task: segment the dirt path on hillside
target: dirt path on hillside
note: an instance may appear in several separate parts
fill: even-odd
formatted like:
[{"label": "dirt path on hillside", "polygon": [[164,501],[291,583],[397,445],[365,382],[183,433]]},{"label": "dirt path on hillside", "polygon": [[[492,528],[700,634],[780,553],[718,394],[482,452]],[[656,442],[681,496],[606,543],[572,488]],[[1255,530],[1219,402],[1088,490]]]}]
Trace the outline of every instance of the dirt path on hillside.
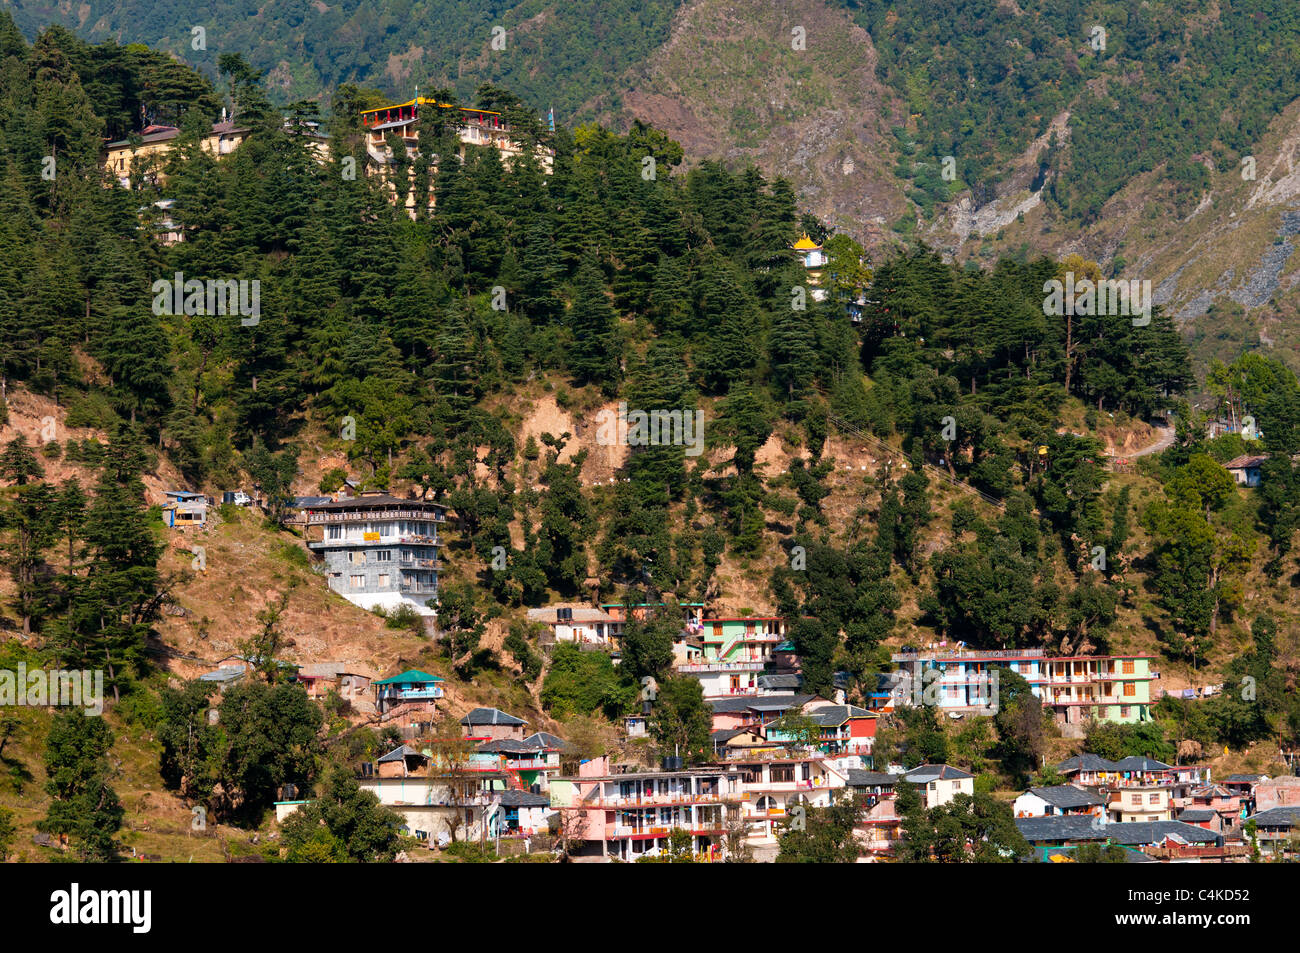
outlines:
[{"label": "dirt path on hillside", "polygon": [[1130,458],[1139,457],[1161,452],[1171,446],[1175,439],[1175,431],[1173,427],[1159,428],[1160,436],[1156,441],[1138,450],[1124,455]]}]

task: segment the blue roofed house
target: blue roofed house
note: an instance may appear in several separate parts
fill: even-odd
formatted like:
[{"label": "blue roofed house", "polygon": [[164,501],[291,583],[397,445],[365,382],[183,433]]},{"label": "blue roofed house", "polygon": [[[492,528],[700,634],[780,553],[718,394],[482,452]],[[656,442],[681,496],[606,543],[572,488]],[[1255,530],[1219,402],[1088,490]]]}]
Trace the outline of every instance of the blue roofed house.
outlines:
[{"label": "blue roofed house", "polygon": [[436,714],[436,702],[443,697],[442,678],[417,669],[411,669],[394,676],[372,682],[370,686],[375,698],[375,707],[382,721],[417,726],[431,724]]}]

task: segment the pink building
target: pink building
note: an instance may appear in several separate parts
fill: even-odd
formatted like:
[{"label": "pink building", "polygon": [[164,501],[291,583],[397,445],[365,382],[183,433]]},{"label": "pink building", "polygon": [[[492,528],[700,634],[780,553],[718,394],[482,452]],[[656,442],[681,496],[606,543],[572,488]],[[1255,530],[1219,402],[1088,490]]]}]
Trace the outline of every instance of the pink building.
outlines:
[{"label": "pink building", "polygon": [[1300,807],[1300,777],[1290,776],[1282,776],[1260,782],[1255,785],[1255,812],[1261,812],[1280,807]]}]

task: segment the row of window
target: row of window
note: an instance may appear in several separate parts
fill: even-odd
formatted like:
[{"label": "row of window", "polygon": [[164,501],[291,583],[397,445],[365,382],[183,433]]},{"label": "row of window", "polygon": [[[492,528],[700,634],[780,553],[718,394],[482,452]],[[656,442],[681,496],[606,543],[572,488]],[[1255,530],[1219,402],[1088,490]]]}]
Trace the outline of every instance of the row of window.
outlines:
[{"label": "row of window", "polygon": [[[354,564],[366,564],[368,560],[378,563],[393,562],[393,550],[373,550],[368,553],[364,550],[356,550],[349,553],[349,561]],[[403,550],[399,552],[399,563],[412,563],[419,559],[428,559],[432,558],[424,548],[419,550]]]},{"label": "row of window", "polygon": [[[1037,661],[1027,662],[1010,662],[1010,671],[1026,674],[1036,673],[1039,664],[1049,664],[1051,660],[1045,660],[1041,663]],[[1121,673],[1127,675],[1135,674],[1135,659],[1121,660]],[[1088,672],[1086,667],[1088,663],[1077,662],[1072,665],[1072,670],[1057,674],[1073,674],[1082,675]]]},{"label": "row of window", "polygon": [[407,520],[390,521],[357,523],[348,525],[330,525],[326,527],[326,540],[337,540],[363,538],[368,534],[377,534],[381,537],[402,536],[436,536],[436,524],[427,521]]}]

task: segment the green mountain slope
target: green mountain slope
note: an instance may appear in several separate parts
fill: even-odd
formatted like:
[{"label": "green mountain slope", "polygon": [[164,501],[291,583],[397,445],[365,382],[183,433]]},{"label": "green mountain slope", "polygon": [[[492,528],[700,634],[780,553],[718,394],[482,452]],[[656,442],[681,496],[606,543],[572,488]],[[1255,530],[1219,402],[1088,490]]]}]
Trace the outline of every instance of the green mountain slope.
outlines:
[{"label": "green mountain slope", "polygon": [[[43,27],[57,22],[94,41],[139,42],[170,53],[212,75],[221,53],[239,52],[254,67],[268,72],[267,89],[284,99],[317,98],[343,82],[373,85],[394,96],[409,97],[415,85],[427,90],[449,86],[467,98],[482,81],[506,85],[541,111],[553,104],[566,120],[584,101],[610,90],[610,79],[644,58],[667,38],[669,22],[680,0],[564,0],[510,0],[484,3],[465,0],[405,0],[253,4],[231,0],[168,3],[139,0],[97,0],[87,3],[16,1],[7,5],[29,40]],[[195,49],[194,27],[203,27],[206,49]],[[505,29],[504,48],[493,47],[494,27]]]}]

